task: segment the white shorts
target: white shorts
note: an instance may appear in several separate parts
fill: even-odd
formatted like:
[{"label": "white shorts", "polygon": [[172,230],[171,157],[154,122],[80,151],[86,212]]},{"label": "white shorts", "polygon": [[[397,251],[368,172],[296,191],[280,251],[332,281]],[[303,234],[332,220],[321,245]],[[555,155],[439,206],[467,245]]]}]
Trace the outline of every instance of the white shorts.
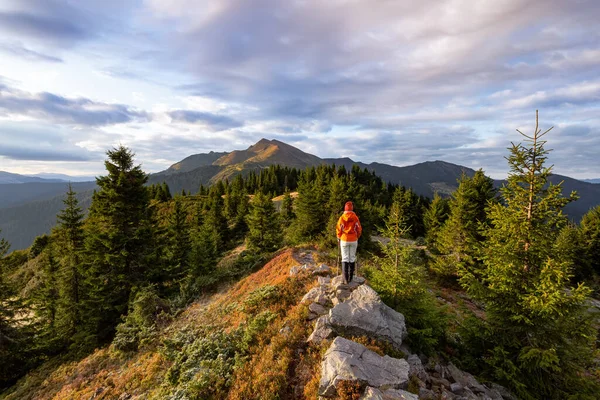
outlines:
[{"label": "white shorts", "polygon": [[356,241],[352,242],[340,241],[341,252],[342,256],[342,262],[355,262],[356,260],[356,254],[358,242]]}]

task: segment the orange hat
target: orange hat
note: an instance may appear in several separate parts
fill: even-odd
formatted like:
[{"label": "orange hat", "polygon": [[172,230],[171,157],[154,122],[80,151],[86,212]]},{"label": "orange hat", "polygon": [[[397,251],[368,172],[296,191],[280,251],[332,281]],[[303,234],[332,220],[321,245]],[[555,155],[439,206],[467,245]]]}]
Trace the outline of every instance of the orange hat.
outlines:
[{"label": "orange hat", "polygon": [[353,203],[350,201],[349,201],[345,203],[344,211],[353,211]]}]

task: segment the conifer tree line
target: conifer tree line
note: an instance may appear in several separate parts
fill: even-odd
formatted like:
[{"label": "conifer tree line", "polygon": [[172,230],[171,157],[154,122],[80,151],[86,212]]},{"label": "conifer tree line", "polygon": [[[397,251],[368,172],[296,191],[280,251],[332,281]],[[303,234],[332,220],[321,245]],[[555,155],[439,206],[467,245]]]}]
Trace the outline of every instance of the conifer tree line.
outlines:
[{"label": "conifer tree line", "polygon": [[[335,244],[335,224],[346,201],[353,200],[365,226],[366,237],[376,233],[392,202],[398,203],[405,219],[411,223],[410,235],[424,235],[422,216],[429,200],[403,187],[386,183],[370,171],[325,165],[304,170],[275,166],[233,177],[206,187],[201,185],[196,193],[172,193],[166,184],[147,185],[148,175],[137,165],[132,151],[122,146],[108,151],[105,163],[106,174],[98,178],[89,213],[86,218],[70,185],[64,199],[64,208],[57,216],[57,223],[50,234],[38,237],[28,251],[16,251],[6,257],[10,245],[2,240],[2,256],[0,326],[3,365],[16,367],[2,369],[0,385],[8,385],[34,365],[60,353],[84,354],[111,341],[129,350],[137,348],[144,333],[152,330],[153,321],[140,322],[128,316],[144,301],[157,301],[163,311],[183,306],[221,281],[247,273],[260,259],[287,244],[310,242]],[[247,248],[234,262],[218,266],[229,251],[242,244]],[[34,276],[23,276],[22,270],[33,271]],[[370,242],[366,239],[363,248],[368,250]]]}]

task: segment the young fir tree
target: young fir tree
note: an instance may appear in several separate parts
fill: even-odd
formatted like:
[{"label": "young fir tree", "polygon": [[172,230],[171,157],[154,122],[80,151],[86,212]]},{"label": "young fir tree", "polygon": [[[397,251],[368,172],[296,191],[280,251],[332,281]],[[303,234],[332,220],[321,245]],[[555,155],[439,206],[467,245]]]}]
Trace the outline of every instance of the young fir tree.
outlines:
[{"label": "young fir tree", "polygon": [[280,220],[284,229],[290,226],[292,221],[294,218],[293,200],[290,192],[287,188],[284,194],[280,211]]},{"label": "young fir tree", "polygon": [[239,235],[244,235],[248,231],[248,227],[246,219],[250,205],[250,199],[246,191],[243,190],[239,199],[236,216],[235,215],[233,230]]},{"label": "young fir tree", "polygon": [[510,170],[507,184],[501,189],[503,203],[491,204],[489,211],[490,225],[484,232],[486,240],[479,256],[483,263],[480,275],[473,274],[465,276],[464,282],[469,292],[486,304],[487,339],[490,346],[484,357],[496,378],[508,385],[523,399],[564,399],[578,392],[580,398],[595,398],[587,395],[591,389],[581,378],[584,364],[590,360],[594,337],[590,318],[586,316],[586,299],[590,291],[585,286],[569,287],[572,267],[568,261],[561,261],[554,245],[561,230],[568,221],[561,209],[576,198],[574,192],[567,198],[562,196],[562,187],[548,182],[552,167],[545,167],[548,151],[544,150],[545,141],[540,139],[548,132],[540,133],[536,111],[536,127],[532,136],[522,134],[528,146],[512,144],[509,160]]},{"label": "young fir tree", "polygon": [[377,268],[371,269],[369,273],[371,283],[387,304],[406,315],[409,335],[408,340],[412,348],[418,351],[430,353],[444,334],[446,321],[442,310],[438,309],[434,298],[428,293],[425,281],[426,274],[425,267],[425,259],[421,251],[407,246],[401,241],[407,234],[408,229],[401,202],[395,201],[391,206],[388,219],[384,230],[380,233],[389,240],[383,247],[384,257],[378,260]]},{"label": "young fir tree", "polygon": [[[211,187],[211,193],[209,196],[209,208],[205,216],[204,224],[213,231],[212,234],[217,242],[215,242],[219,252],[223,251],[230,237],[227,220],[224,214],[224,203],[220,189],[213,191]],[[224,192],[224,187],[221,182],[222,189]]]},{"label": "young fir tree", "polygon": [[151,254],[152,234],[149,209],[149,194],[145,185],[149,176],[138,166],[134,165],[134,154],[127,148],[121,146],[107,152],[108,158],[104,163],[109,174],[96,179],[99,190],[94,193],[87,223],[85,242],[86,268],[85,282],[86,304],[84,322],[86,323],[91,345],[95,345],[95,339],[102,341],[111,337],[121,316],[127,312],[129,298],[133,287],[145,284],[152,273],[147,266],[147,257]]},{"label": "young fir tree", "polygon": [[58,225],[55,231],[56,249],[60,259],[59,288],[60,293],[58,331],[67,341],[74,335],[81,322],[81,314],[82,266],[81,254],[83,247],[83,221],[84,215],[70,183],[67,196],[63,201],[65,207],[57,216]]},{"label": "young fir tree", "polygon": [[438,237],[443,226],[448,217],[449,211],[449,204],[448,200],[443,198],[436,192],[432,201],[429,207],[424,214],[424,224],[426,232],[426,236],[425,237],[428,248],[432,251],[437,252],[437,247]]},{"label": "young fir tree", "polygon": [[459,186],[450,202],[450,214],[438,236],[437,248],[441,254],[437,259],[433,268],[439,275],[451,277],[461,277],[466,273],[475,274],[479,263],[475,260],[476,248],[483,239],[480,231],[482,224],[487,224],[487,216],[486,211],[489,202],[496,198],[496,191],[493,185],[493,180],[485,176],[482,170],[478,170],[472,178],[463,174],[459,182]]},{"label": "young fir tree", "polygon": [[325,229],[327,220],[326,203],[319,187],[310,178],[306,173],[299,182],[298,193],[298,197],[295,201],[296,207],[296,221],[289,236],[299,243],[304,240],[312,240],[317,238]]},{"label": "young fir tree", "polygon": [[187,219],[188,215],[186,210],[182,204],[181,198],[176,196],[173,202],[173,209],[169,217],[167,232],[167,238],[168,244],[166,253],[167,259],[166,281],[178,281],[186,275],[189,269],[189,260],[191,249],[191,241]]},{"label": "young fir tree", "polygon": [[189,262],[190,266],[190,275],[188,280],[193,281],[202,276],[212,274],[220,253],[219,245],[220,243],[220,237],[211,224],[205,220],[200,227],[194,230],[192,234],[191,241],[190,258]]},{"label": "young fir tree", "polygon": [[259,192],[254,197],[251,203],[251,211],[247,219],[249,231],[247,237],[249,249],[257,251],[260,253],[265,252],[270,252],[276,250],[281,246],[282,238],[278,217],[273,201],[268,197]]},{"label": "young fir tree", "polygon": [[589,270],[598,276],[600,273],[600,206],[597,206],[584,215],[580,224],[582,245],[584,249],[584,253],[582,255]]}]

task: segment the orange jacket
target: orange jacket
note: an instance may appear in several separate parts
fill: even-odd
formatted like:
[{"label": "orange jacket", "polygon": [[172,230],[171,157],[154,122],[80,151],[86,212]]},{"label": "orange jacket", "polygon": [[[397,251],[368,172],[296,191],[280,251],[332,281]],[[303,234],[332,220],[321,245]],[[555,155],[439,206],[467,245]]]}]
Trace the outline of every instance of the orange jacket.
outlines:
[{"label": "orange jacket", "polygon": [[338,239],[348,242],[353,242],[358,240],[362,233],[362,227],[359,220],[358,216],[352,211],[345,211],[338,221],[336,228],[337,235]]}]

